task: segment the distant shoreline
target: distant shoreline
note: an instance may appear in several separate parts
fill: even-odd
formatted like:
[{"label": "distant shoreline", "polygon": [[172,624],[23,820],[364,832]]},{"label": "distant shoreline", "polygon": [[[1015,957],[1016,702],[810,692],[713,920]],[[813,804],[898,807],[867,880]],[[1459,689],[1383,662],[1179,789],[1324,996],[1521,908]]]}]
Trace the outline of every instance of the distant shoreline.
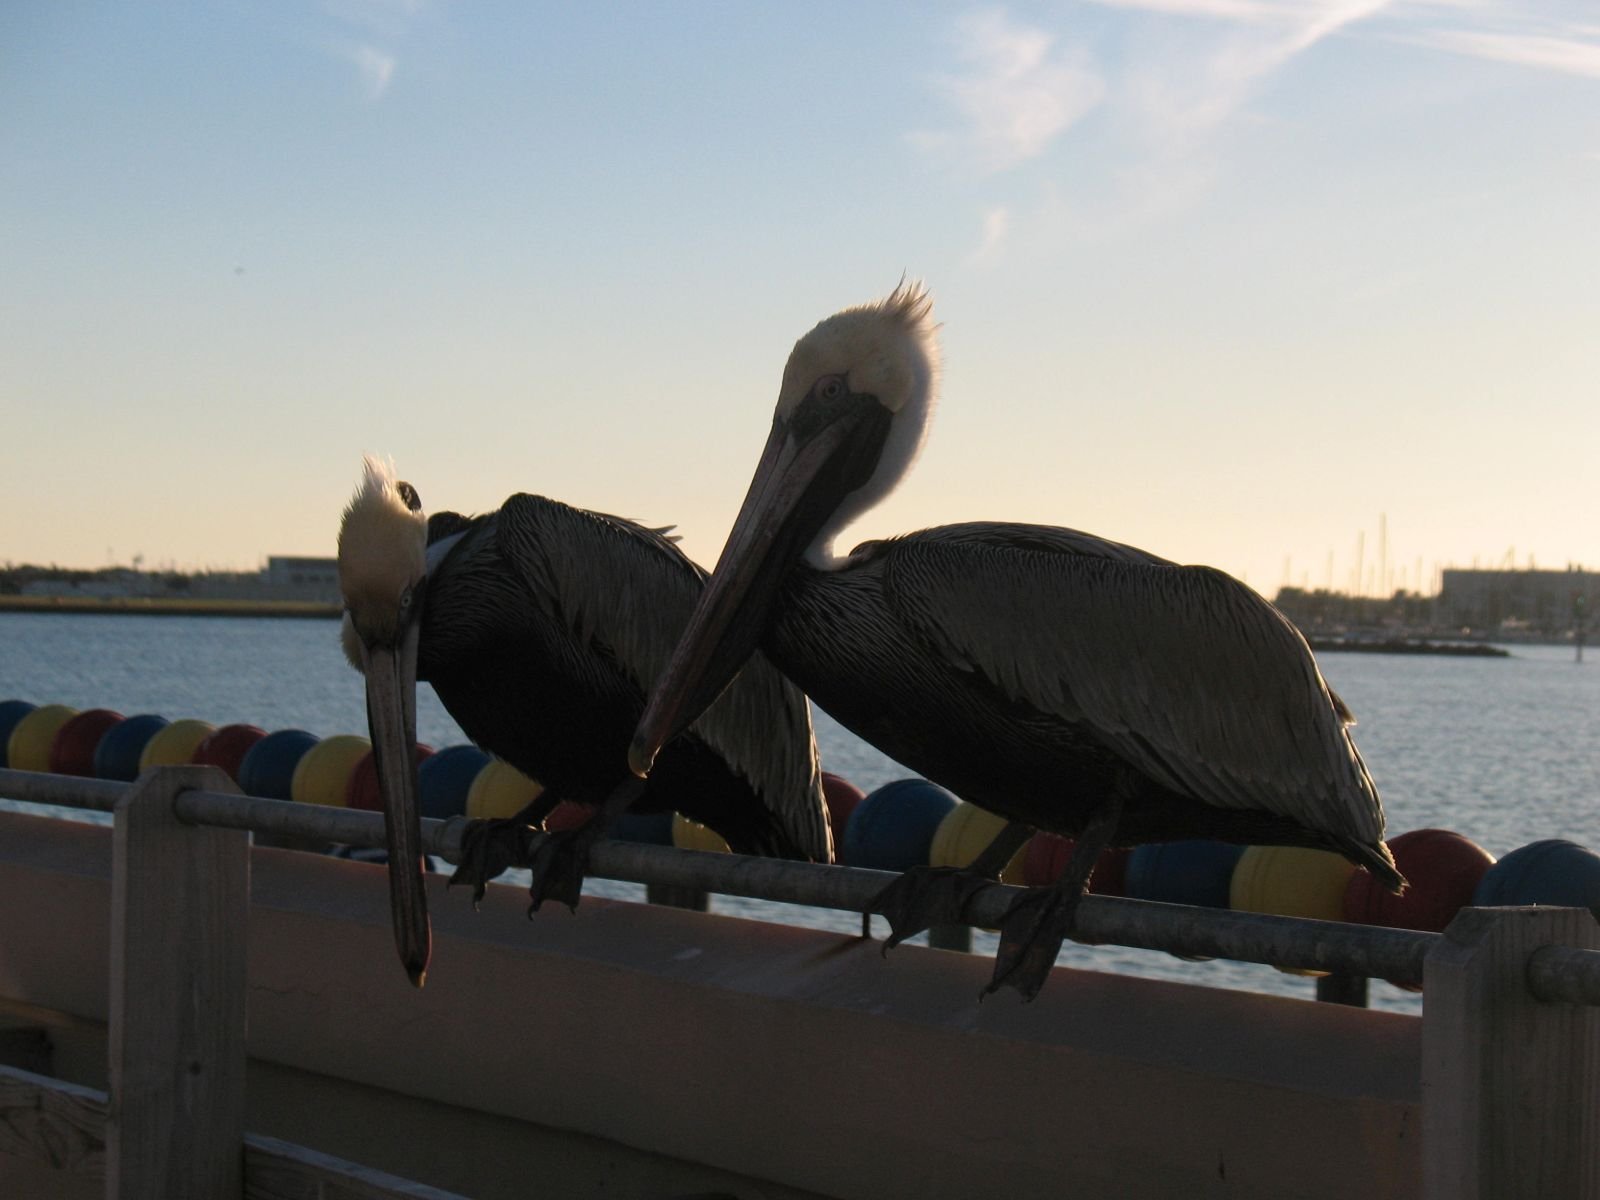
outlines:
[{"label": "distant shoreline", "polygon": [[325,602],[277,600],[235,600],[180,597],[96,597],[0,595],[0,612],[43,613],[70,615],[133,615],[257,617],[316,619],[338,618],[342,612],[341,605]]},{"label": "distant shoreline", "polygon": [[1482,643],[1438,642],[1425,639],[1385,639],[1379,640],[1310,638],[1309,643],[1314,652],[1352,652],[1398,654],[1421,654],[1474,657],[1510,657],[1510,652],[1499,647]]}]

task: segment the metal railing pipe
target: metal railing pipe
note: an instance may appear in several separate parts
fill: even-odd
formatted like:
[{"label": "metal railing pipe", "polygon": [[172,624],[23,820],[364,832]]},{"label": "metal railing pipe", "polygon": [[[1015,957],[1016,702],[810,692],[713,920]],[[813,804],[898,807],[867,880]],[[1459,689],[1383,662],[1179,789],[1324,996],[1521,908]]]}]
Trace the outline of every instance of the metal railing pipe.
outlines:
[{"label": "metal railing pipe", "polygon": [[[1424,961],[1440,938],[1439,934],[1089,895],[1083,899],[1075,924],[1078,940],[1163,951],[1181,956],[1223,958],[1288,968],[1371,976],[1410,986],[1422,983]],[[863,868],[821,865],[604,840],[592,849],[589,872],[598,877],[863,913],[895,874]],[[174,812],[186,822],[360,846],[385,845],[382,814],[191,789],[174,800]],[[1600,952],[1548,945],[1533,952],[1526,971],[1529,989],[1540,999],[1600,1006]],[[0,796],[36,803],[110,811],[129,784],[0,769]],[[997,884],[977,894],[966,907],[966,922],[977,927],[996,927],[1024,889]],[[466,817],[421,821],[424,852],[458,862]]]}]

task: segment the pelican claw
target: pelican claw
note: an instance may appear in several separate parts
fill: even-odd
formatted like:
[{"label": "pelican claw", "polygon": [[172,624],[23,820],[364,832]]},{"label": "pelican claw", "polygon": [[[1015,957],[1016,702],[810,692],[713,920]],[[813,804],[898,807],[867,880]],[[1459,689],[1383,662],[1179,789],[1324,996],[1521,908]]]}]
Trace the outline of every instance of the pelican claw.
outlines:
[{"label": "pelican claw", "polygon": [[887,886],[873,899],[871,911],[884,917],[889,922],[891,931],[883,946],[883,953],[916,934],[935,926],[960,924],[967,904],[974,895],[995,882],[970,868],[934,867],[916,867],[907,870]]},{"label": "pelican claw", "polygon": [[1013,904],[1002,923],[994,974],[979,998],[994,993],[1002,987],[1012,987],[1026,1001],[1032,1001],[1048,978],[1065,939],[1071,934],[1079,901],[1084,893],[1080,890],[1051,887],[1029,890]]}]

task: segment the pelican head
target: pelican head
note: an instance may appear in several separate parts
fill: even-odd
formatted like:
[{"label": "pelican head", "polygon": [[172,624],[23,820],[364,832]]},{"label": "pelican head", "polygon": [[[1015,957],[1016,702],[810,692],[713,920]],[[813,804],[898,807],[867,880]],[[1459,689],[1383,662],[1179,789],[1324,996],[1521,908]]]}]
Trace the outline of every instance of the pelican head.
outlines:
[{"label": "pelican head", "polygon": [[846,525],[883,498],[906,472],[923,438],[936,392],[939,358],[931,298],[919,283],[903,283],[884,300],[845,310],[821,322],[796,343],[785,368],[771,430],[745,499],[717,565],[661,679],[656,684],[630,748],[630,766],[640,777],[647,774],[660,748],[709,706],[754,650],[767,624],[785,574],[801,559],[822,570],[840,569],[849,561],[833,555],[833,540]]},{"label": "pelican head", "polygon": [[340,636],[348,659],[365,677],[369,729],[386,820],[392,916],[397,948],[412,983],[421,987],[432,948],[421,866],[421,831],[417,798],[415,693],[420,624],[426,569],[426,522],[416,490],[394,478],[392,467],[368,456],[364,476],[344,514],[338,541],[338,569],[345,610]]}]

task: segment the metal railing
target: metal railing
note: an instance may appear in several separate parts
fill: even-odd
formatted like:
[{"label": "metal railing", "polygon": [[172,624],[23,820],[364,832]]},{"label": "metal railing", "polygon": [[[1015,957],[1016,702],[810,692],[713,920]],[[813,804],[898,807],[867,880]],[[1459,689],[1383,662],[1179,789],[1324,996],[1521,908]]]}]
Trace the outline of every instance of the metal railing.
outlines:
[{"label": "metal railing", "polygon": [[[1423,1194],[1431,1198],[1521,1195],[1600,1198],[1600,926],[1589,911],[1557,908],[1464,909],[1444,935],[1199,908],[1090,895],[1079,909],[1075,933],[1081,940],[1422,984]],[[206,1138],[208,1154],[157,1163],[141,1162],[139,1147],[164,1144],[161,1124],[108,1133],[108,1194],[116,1197],[237,1194],[242,1113],[244,962],[242,940],[226,936],[227,915],[248,907],[248,854],[241,830],[368,847],[384,844],[381,814],[241,796],[216,768],[170,767],[147,772],[133,785],[0,769],[0,798],[113,813],[112,1095],[120,1079],[156,1079],[153,1098],[111,1106],[128,1120],[150,1108],[236,1114]],[[864,913],[893,874],[604,840],[591,852],[591,874],[618,880]],[[973,898],[964,917],[975,926],[996,925],[1022,889],[996,885]],[[458,859],[465,818],[423,822],[424,850],[451,861]],[[176,1045],[215,1045],[223,1068],[173,1076]],[[176,980],[214,995],[216,1003],[179,1003],[167,995]],[[210,1182],[178,1189],[173,1171]],[[228,1088],[224,1103],[196,1089]]]},{"label": "metal railing", "polygon": [[[1076,925],[1078,939],[1194,957],[1223,958],[1287,968],[1380,978],[1406,987],[1422,985],[1425,959],[1445,935],[1431,933],[1090,895],[1081,902]],[[835,865],[828,866],[609,840],[598,843],[590,856],[590,873],[606,879],[862,913],[893,876],[890,872]],[[384,847],[384,818],[377,812],[316,806],[229,793],[195,790],[178,793],[175,814],[186,823],[366,847]],[[1600,1006],[1600,952],[1549,945],[1531,955],[1528,965],[1528,989],[1539,1000]],[[0,796],[27,802],[111,813],[132,784],[0,769]],[[977,894],[967,907],[966,922],[975,927],[996,927],[1024,889],[1001,884]],[[446,820],[422,819],[424,851],[453,863],[459,862],[464,816]]]}]

